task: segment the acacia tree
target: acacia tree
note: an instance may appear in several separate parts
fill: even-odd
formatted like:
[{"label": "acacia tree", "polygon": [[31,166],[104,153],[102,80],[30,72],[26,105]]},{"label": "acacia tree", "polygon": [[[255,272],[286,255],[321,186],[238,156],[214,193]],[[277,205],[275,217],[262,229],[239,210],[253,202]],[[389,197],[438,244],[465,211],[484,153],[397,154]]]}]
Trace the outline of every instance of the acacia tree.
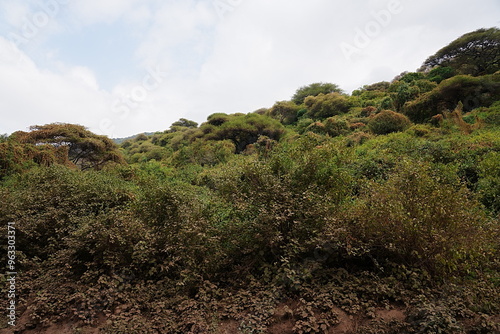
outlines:
[{"label": "acacia tree", "polygon": [[233,142],[235,147],[236,153],[241,153],[251,144],[255,144],[261,136],[265,136],[273,140],[279,140],[285,131],[283,125],[278,121],[272,118],[254,113],[248,114],[236,114],[228,115],[219,113],[209,116],[207,123],[201,124],[201,138],[208,140],[215,140],[220,141],[225,140],[229,140]]},{"label": "acacia tree", "polygon": [[196,128],[198,127],[198,123],[194,121],[186,119],[187,118],[180,118],[179,120],[173,123],[172,122],[171,129],[179,128],[178,127],[192,128]]},{"label": "acacia tree", "polygon": [[53,123],[53,124],[30,126],[30,132],[18,132],[14,134],[16,139],[21,143],[26,144],[32,144],[38,147],[45,146],[51,146],[60,149],[65,149],[67,153],[67,159],[81,169],[100,169],[104,165],[111,162],[120,163],[125,162],[119,151],[118,147],[112,140],[105,136],[96,135],[80,125],[60,123]]},{"label": "acacia tree", "polygon": [[494,73],[500,69],[500,29],[496,28],[481,29],[465,34],[437,52],[437,53],[426,60],[419,71],[427,71],[439,66],[451,67],[463,74],[482,75]]}]

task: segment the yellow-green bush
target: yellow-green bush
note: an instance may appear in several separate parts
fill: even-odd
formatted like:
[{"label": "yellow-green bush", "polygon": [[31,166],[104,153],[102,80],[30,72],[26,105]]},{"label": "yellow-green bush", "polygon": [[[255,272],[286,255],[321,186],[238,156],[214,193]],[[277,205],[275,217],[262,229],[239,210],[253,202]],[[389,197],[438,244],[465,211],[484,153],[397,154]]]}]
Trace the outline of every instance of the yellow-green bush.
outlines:
[{"label": "yellow-green bush", "polygon": [[406,130],[411,124],[410,120],[404,115],[399,113],[388,110],[384,110],[377,114],[369,121],[368,126],[373,133],[380,135],[388,134],[394,132],[398,132]]},{"label": "yellow-green bush", "polygon": [[453,170],[446,168],[436,167],[417,161],[404,161],[396,167],[396,172],[392,174],[386,182],[367,182],[360,196],[351,209],[350,216],[350,228],[355,238],[365,243],[375,257],[389,256],[417,266],[423,266],[431,272],[446,275],[454,272],[471,270],[488,260],[488,256],[495,247],[494,233],[476,198],[465,186],[460,183]]}]

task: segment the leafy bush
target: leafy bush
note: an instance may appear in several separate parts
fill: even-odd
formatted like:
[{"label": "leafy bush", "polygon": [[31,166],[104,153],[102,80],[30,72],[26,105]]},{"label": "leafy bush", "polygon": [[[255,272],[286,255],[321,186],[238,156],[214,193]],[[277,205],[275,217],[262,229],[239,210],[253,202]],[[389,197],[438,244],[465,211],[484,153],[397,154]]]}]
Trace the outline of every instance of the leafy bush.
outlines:
[{"label": "leafy bush", "polygon": [[249,145],[257,142],[259,136],[263,135],[278,141],[285,131],[282,125],[278,121],[265,116],[253,113],[246,115],[221,115],[209,117],[208,124],[202,124],[200,128],[204,133],[201,137],[207,140],[231,140],[234,144],[236,148],[236,153],[241,153]]},{"label": "leafy bush", "polygon": [[300,87],[295,93],[292,98],[292,100],[296,105],[300,105],[304,102],[307,97],[312,96],[317,96],[321,94],[342,93],[342,91],[336,84],[326,83],[314,83],[307,86]]},{"label": "leafy bush", "polygon": [[484,156],[483,160],[479,163],[480,175],[481,177],[477,186],[482,203],[495,214],[500,214],[500,154],[497,152],[492,152]]},{"label": "leafy bush", "polygon": [[309,131],[314,133],[323,135],[327,133],[326,128],[324,124],[321,122],[317,121],[312,123],[306,128],[306,131]]},{"label": "leafy bush", "polygon": [[230,140],[208,141],[197,139],[190,145],[182,148],[173,154],[172,159],[172,163],[177,166],[181,166],[189,164],[198,164],[202,166],[209,166],[214,165],[228,161],[235,152],[236,150],[234,143]]},{"label": "leafy bush", "polygon": [[19,235],[18,240],[19,246],[28,256],[46,259],[59,251],[64,251],[67,246],[65,240],[79,228],[82,220],[95,218],[127,205],[132,199],[130,189],[124,182],[114,175],[103,173],[90,172],[83,174],[65,167],[54,166],[49,168],[36,168],[23,175],[12,178],[8,184],[9,192],[2,193],[1,217],[5,220],[18,222]]},{"label": "leafy bush", "polygon": [[301,108],[294,103],[290,101],[279,101],[281,102],[276,102],[273,106],[269,111],[269,116],[279,120],[283,124],[288,125],[296,122],[298,118],[298,113]]},{"label": "leafy bush", "polygon": [[474,77],[461,75],[442,81],[435,89],[404,105],[403,112],[414,122],[426,122],[433,116],[447,110],[453,110],[461,100],[464,106],[464,112],[468,112],[476,108],[483,106],[488,107],[500,97],[500,74],[494,74],[481,77]]},{"label": "leafy bush", "polygon": [[410,120],[405,116],[405,115],[388,110],[384,110],[376,115],[369,121],[368,126],[373,133],[377,134],[382,135],[394,132],[398,132],[406,130],[411,124]]},{"label": "leafy bush", "polygon": [[344,113],[348,112],[351,105],[348,98],[338,93],[331,93],[329,94],[320,94],[316,97],[310,96],[305,99],[304,103],[308,110],[306,115],[314,119],[323,119]]},{"label": "leafy bush", "polygon": [[460,184],[455,176],[445,169],[434,169],[430,166],[416,161],[407,161],[400,164],[395,173],[390,176],[387,182],[380,183],[368,182],[352,211],[353,224],[351,226],[354,237],[364,241],[375,257],[383,257],[389,254],[414,265],[423,266],[433,273],[445,274],[459,270],[470,270],[486,259],[484,257],[495,243],[492,239],[485,216],[481,213],[479,204],[466,187]]},{"label": "leafy bush", "polygon": [[324,126],[327,134],[333,137],[344,135],[348,133],[349,133],[349,127],[348,123],[344,120],[340,120],[334,117],[333,117],[326,119],[324,122]]},{"label": "leafy bush", "polygon": [[457,74],[456,73],[454,69],[450,67],[442,66],[437,66],[430,71],[427,76],[429,81],[435,82],[438,84],[444,80],[452,77]]}]

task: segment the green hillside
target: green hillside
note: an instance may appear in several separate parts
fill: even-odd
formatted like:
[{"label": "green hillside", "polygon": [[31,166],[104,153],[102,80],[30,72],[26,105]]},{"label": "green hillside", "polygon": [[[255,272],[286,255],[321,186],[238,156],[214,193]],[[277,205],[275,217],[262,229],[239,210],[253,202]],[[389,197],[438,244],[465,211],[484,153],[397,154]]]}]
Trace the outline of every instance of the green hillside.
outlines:
[{"label": "green hillside", "polygon": [[[15,299],[0,298],[1,308],[7,309],[11,300],[15,300],[17,333],[479,333],[500,332],[500,29],[492,28],[468,33],[428,58],[417,72],[403,73],[390,82],[372,83],[347,95],[334,83],[315,83],[301,87],[287,100],[247,114],[211,114],[202,125],[183,118],[162,132],[130,138],[118,144],[79,125],[53,123],[0,138],[0,219],[5,232],[2,237],[1,261],[12,266],[8,271],[16,272]],[[1,275],[3,297],[12,289],[11,274]],[[13,333],[7,316],[0,319],[0,333]],[[10,240],[15,240],[15,259],[9,251]]]}]

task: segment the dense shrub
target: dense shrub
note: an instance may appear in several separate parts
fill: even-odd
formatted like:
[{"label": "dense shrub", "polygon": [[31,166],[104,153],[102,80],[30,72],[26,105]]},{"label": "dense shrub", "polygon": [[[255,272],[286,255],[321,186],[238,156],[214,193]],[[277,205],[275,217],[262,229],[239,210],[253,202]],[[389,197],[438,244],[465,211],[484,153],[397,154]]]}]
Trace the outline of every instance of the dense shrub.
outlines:
[{"label": "dense shrub", "polygon": [[[125,139],[120,149],[129,164],[116,164],[121,156],[109,139],[93,135],[81,126],[54,124],[0,138],[0,223],[15,222],[16,232],[19,310],[37,333],[52,322],[90,323],[105,333],[175,333],[242,332],[255,333],[291,331],[316,333],[342,330],[337,321],[360,333],[464,332],[468,333],[498,332],[500,252],[500,147],[498,74],[480,77],[459,76],[441,80],[454,73],[440,67],[428,73],[404,73],[394,81],[365,86],[346,96],[335,85],[319,84],[300,88],[292,101],[283,101],[249,114],[212,114],[202,126],[183,118],[164,131]],[[423,122],[439,112],[432,124],[414,124],[396,108],[401,108],[414,120]],[[6,308],[8,298],[0,299],[0,308]],[[0,258],[6,264],[6,250]]]},{"label": "dense shrub", "polygon": [[317,122],[312,122],[306,129],[306,131],[309,131],[314,133],[323,135],[326,134],[326,129],[325,125],[321,122],[319,121],[315,121]]},{"label": "dense shrub", "polygon": [[478,183],[478,189],[482,203],[495,214],[500,214],[500,153],[496,152],[491,152],[485,156],[479,165],[480,173],[481,178]]},{"label": "dense shrub", "polygon": [[10,191],[2,193],[1,210],[2,221],[7,220],[17,222],[19,234],[18,238],[19,248],[29,256],[45,259],[59,251],[64,251],[67,246],[65,242],[66,238],[79,229],[82,220],[94,218],[124,207],[131,201],[132,197],[129,187],[116,176],[103,173],[90,172],[83,174],[65,167],[55,166],[48,168],[36,168],[21,176],[14,177],[8,181]]},{"label": "dense shrub", "polygon": [[253,113],[246,115],[220,115],[209,118],[208,124],[202,124],[200,128],[204,133],[201,138],[208,140],[231,140],[234,144],[236,148],[236,153],[241,153],[247,146],[256,142],[261,135],[277,140],[285,133],[284,128],[282,124],[275,120],[265,116]]},{"label": "dense shrub", "polygon": [[442,81],[446,79],[450,78],[457,74],[456,73],[456,72],[453,68],[444,66],[437,66],[430,71],[427,76],[429,81],[435,82],[438,84]]},{"label": "dense shrub", "polygon": [[173,154],[171,161],[176,166],[181,166],[189,164],[197,164],[205,166],[215,165],[219,163],[223,163],[229,160],[236,150],[234,143],[230,140],[210,141],[205,141],[197,138],[191,145],[182,148]]},{"label": "dense shrub", "polygon": [[333,137],[344,135],[348,133],[349,133],[349,127],[348,123],[344,120],[340,120],[334,117],[333,117],[326,119],[324,122],[324,126],[327,134]]},{"label": "dense shrub", "polygon": [[338,93],[331,93],[329,94],[320,94],[316,97],[310,96],[306,98],[304,103],[307,108],[307,112],[306,115],[314,119],[323,119],[344,113],[348,111],[351,106],[351,104],[347,97]]},{"label": "dense shrub", "polygon": [[391,255],[396,258],[400,257],[413,265],[421,265],[435,273],[445,274],[459,270],[468,270],[478,265],[495,245],[485,217],[481,212],[479,204],[466,187],[460,184],[452,172],[413,161],[407,161],[398,165],[396,173],[390,176],[387,182],[379,183],[369,182],[352,210],[352,230],[355,237],[364,241],[375,257]]},{"label": "dense shrub", "polygon": [[309,85],[301,87],[296,91],[292,98],[292,100],[296,105],[300,105],[304,102],[307,97],[312,96],[317,96],[321,94],[342,93],[342,91],[336,84],[328,83],[314,83]]},{"label": "dense shrub", "polygon": [[368,126],[373,133],[381,135],[387,134],[389,133],[403,131],[409,127],[411,123],[405,115],[388,110],[384,110],[376,115],[369,121]]},{"label": "dense shrub", "polygon": [[476,108],[483,106],[488,107],[500,97],[500,74],[494,74],[481,77],[474,77],[461,75],[442,81],[435,89],[404,105],[403,112],[414,122],[423,122],[427,121],[433,116],[441,112],[448,110],[453,110],[461,100],[464,106],[464,112],[468,112]]},{"label": "dense shrub", "polygon": [[296,122],[298,118],[298,113],[301,108],[294,103],[290,101],[281,101],[275,103],[271,109],[269,109],[269,116],[270,116],[278,120],[283,124],[288,125]]}]

